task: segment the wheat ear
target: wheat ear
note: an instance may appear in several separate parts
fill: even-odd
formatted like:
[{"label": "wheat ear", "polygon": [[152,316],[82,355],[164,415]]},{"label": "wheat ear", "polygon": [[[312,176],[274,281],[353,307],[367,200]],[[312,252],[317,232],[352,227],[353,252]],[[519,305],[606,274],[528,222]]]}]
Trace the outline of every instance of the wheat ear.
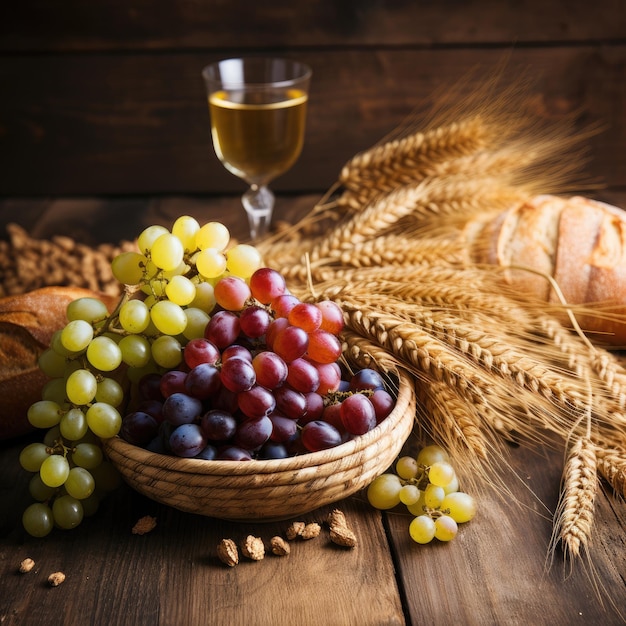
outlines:
[{"label": "wheat ear", "polygon": [[463,458],[473,460],[471,464],[477,471],[488,458],[488,448],[479,418],[474,410],[476,405],[468,403],[466,399],[458,396],[452,388],[445,384],[433,382],[433,383],[416,385],[418,396],[427,412],[431,426],[431,435],[434,440],[443,442],[456,441],[455,448],[460,444],[466,448],[466,453]]},{"label": "wheat ear", "polygon": [[601,446],[596,446],[595,450],[597,459],[597,465],[599,474],[606,480],[613,489],[616,494],[623,498],[626,498],[626,450],[611,448],[603,445]]},{"label": "wheat ear", "polygon": [[590,439],[586,435],[577,438],[567,454],[563,475],[563,488],[561,500],[555,515],[556,522],[555,527],[558,531],[556,539],[561,541],[566,555],[572,558],[578,558],[582,552],[587,550],[590,542],[594,516],[594,508],[598,485],[597,471],[596,448]]}]

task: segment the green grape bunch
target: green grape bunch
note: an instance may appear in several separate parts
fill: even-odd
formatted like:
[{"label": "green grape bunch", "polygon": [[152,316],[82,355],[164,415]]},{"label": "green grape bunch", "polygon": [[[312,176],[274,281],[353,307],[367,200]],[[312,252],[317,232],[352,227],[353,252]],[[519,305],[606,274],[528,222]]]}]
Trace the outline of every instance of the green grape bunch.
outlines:
[{"label": "green grape bunch", "polygon": [[192,216],[180,216],[173,224],[171,230],[159,225],[148,226],[137,238],[137,251],[123,252],[113,259],[111,266],[115,278],[126,288],[112,313],[98,297],[81,297],[67,306],[67,325],[53,334],[50,345],[40,356],[38,366],[49,379],[42,391],[41,399],[30,406],[26,417],[34,427],[46,430],[43,441],[29,444],[21,452],[19,461],[23,469],[32,474],[28,490],[34,501],[23,513],[22,522],[27,533],[36,537],[46,536],[55,528],[70,529],[79,525],[84,517],[95,514],[103,497],[120,484],[119,474],[103,454],[101,440],[117,436],[122,424],[122,416],[132,394],[133,385],[147,374],[174,368],[181,364],[185,343],[202,336],[216,303],[213,286],[226,275],[247,279],[262,265],[261,254],[249,244],[231,244],[230,232],[223,224],[213,221],[201,225]]},{"label": "green grape bunch", "polygon": [[369,503],[375,508],[382,510],[392,509],[399,505],[404,505],[412,517],[408,530],[411,539],[419,544],[426,544],[436,539],[445,543],[455,538],[458,532],[458,525],[469,521],[475,517],[477,505],[474,496],[459,490],[459,481],[448,453],[439,446],[433,444],[423,447],[415,457],[407,455],[399,458],[396,462],[393,471],[389,471],[377,477],[368,487],[367,496]]}]

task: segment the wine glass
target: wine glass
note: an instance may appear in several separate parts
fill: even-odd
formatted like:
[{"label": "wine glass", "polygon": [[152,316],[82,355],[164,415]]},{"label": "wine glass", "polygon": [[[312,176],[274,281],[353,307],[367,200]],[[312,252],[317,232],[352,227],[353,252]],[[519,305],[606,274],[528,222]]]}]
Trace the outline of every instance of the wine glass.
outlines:
[{"label": "wine glass", "polygon": [[247,183],[250,188],[242,195],[242,202],[249,219],[251,240],[258,239],[268,231],[271,222],[275,196],[268,186],[270,182],[285,172],[295,163],[301,152],[304,140],[306,113],[311,70],[307,65],[290,59],[251,57],[222,60],[205,67],[202,72],[208,95],[213,145],[217,156],[226,169]]}]

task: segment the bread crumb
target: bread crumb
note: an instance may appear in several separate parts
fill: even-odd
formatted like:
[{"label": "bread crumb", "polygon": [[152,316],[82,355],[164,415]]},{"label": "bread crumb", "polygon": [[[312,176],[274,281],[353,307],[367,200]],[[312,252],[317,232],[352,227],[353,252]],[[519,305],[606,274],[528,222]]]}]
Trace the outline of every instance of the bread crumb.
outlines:
[{"label": "bread crumb", "polygon": [[144,535],[152,531],[156,526],[156,518],[151,516],[144,516],[138,520],[132,529],[132,534]]}]

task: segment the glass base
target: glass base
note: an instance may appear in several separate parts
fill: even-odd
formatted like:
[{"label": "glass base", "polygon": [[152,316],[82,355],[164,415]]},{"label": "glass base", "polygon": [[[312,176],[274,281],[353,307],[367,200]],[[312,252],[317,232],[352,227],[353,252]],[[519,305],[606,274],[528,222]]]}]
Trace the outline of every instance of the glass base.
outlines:
[{"label": "glass base", "polygon": [[262,186],[252,185],[248,191],[242,195],[242,202],[248,216],[251,240],[255,240],[265,235],[269,230],[271,223],[275,199],[273,192],[267,186]]}]

